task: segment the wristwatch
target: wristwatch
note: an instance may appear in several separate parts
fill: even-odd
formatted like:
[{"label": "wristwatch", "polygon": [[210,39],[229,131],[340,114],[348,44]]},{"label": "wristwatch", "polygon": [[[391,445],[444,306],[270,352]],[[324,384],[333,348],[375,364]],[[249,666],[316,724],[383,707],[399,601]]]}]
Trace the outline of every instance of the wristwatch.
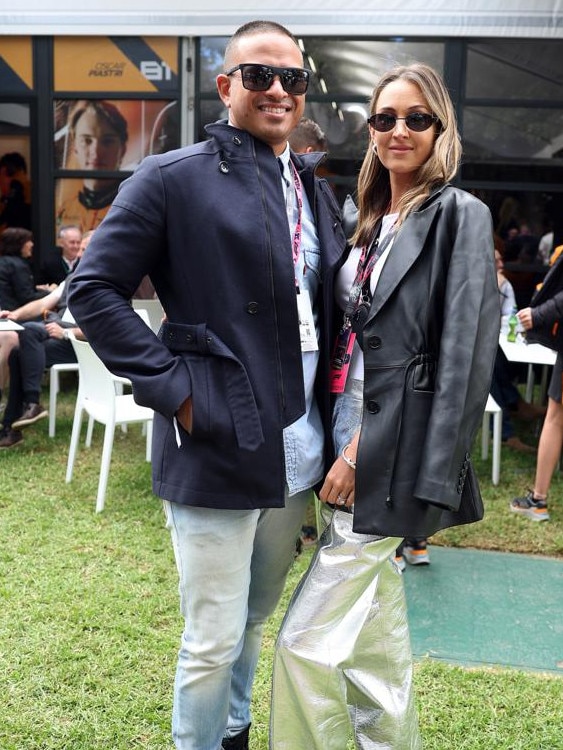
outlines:
[{"label": "wristwatch", "polygon": [[69,338],[69,334],[70,330],[68,329],[63,329],[62,335],[64,340],[68,340]]}]

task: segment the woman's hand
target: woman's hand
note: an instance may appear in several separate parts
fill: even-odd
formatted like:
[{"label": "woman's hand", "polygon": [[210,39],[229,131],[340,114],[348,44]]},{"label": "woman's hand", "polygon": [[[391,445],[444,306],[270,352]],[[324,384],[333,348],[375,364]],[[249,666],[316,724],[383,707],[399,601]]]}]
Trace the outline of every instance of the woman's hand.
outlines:
[{"label": "woman's hand", "polygon": [[[340,507],[349,507],[354,504],[355,494],[355,470],[350,465],[346,463],[342,456],[338,456],[327,474],[319,495],[320,500],[326,503]],[[359,431],[346,449],[346,456],[355,463],[359,438]]]}]

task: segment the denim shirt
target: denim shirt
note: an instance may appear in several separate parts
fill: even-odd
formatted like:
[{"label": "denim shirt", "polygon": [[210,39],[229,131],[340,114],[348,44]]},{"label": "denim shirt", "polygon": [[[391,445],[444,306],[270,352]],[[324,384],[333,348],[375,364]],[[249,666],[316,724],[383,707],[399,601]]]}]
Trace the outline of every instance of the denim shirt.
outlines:
[{"label": "denim shirt", "polygon": [[[312,487],[323,478],[323,452],[324,440],[322,423],[319,410],[314,395],[314,386],[319,355],[319,350],[302,353],[304,383],[306,403],[306,411],[297,421],[284,429],[284,446],[286,479],[289,496]],[[320,280],[320,248],[312,211],[304,190],[302,200],[302,232],[299,258],[296,267],[296,277],[300,290],[307,290],[311,301],[317,336],[319,340],[317,296]],[[282,181],[286,200],[293,209],[290,221],[290,229],[292,238],[297,218],[297,210],[293,179],[288,165],[290,153],[288,146],[280,158],[284,164],[284,177]]]}]

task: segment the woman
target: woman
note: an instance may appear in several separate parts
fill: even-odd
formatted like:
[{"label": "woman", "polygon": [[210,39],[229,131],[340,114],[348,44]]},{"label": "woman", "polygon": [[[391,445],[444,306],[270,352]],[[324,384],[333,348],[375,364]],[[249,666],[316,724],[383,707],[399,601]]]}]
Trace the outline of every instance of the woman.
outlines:
[{"label": "woman", "polygon": [[342,750],[353,730],[357,747],[412,750],[421,746],[412,690],[412,664],[402,578],[391,557],[403,537],[424,538],[445,527],[480,520],[484,511],[469,455],[486,401],[499,331],[498,291],[493,260],[493,232],[489,210],[476,198],[449,185],[456,172],[461,152],[453,108],[442,79],[428,66],[415,64],[394,69],[382,77],[373,94],[368,118],[370,144],[361,169],[358,186],[359,212],[352,250],[338,277],[336,293],[345,314],[333,361],[334,441],[337,455],[320,492],[324,515],[330,518],[309,569],[293,599],[279,634],[274,667],[271,747],[281,750],[298,748]]},{"label": "woman", "polygon": [[[33,248],[33,240],[32,233],[26,228],[8,227],[0,235],[0,309],[12,310],[34,299],[38,299],[48,294],[50,289],[42,289],[35,286],[31,267],[29,261],[32,256]],[[9,377],[7,363],[10,352],[18,342],[17,332],[3,330],[0,334],[0,401],[8,383]]]},{"label": "woman", "polygon": [[12,310],[34,299],[38,299],[48,294],[51,289],[36,287],[30,262],[33,252],[33,236],[30,230],[22,228],[10,228],[4,230],[0,236],[0,305],[3,309]]}]

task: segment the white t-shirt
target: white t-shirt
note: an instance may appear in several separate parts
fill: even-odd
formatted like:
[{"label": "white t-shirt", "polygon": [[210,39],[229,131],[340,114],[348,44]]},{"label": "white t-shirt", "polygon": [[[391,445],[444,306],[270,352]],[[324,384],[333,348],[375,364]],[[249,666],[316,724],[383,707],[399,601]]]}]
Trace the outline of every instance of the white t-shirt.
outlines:
[{"label": "white t-shirt", "polygon": [[[343,312],[348,304],[350,291],[356,275],[358,263],[361,253],[361,247],[353,247],[346,261],[338,273],[335,284],[335,298],[337,304]],[[357,342],[355,342],[347,378],[360,380],[364,379],[363,353]],[[393,238],[382,254],[378,259],[372,271],[370,279],[370,288],[372,297],[382,270],[393,244]],[[383,216],[379,239],[380,243],[392,229],[398,217],[398,213]]]}]

